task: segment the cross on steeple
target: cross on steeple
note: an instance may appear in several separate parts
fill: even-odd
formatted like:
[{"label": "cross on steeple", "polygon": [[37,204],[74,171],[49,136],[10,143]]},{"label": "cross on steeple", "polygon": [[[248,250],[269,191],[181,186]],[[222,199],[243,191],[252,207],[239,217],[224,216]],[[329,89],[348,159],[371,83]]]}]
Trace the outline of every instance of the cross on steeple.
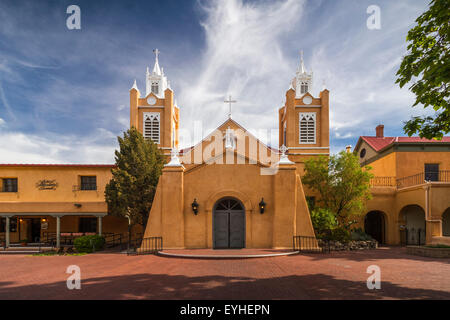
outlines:
[{"label": "cross on steeple", "polygon": [[305,73],[306,71],[304,66],[303,51],[304,50],[300,50],[300,69],[302,73]]},{"label": "cross on steeple", "polygon": [[153,50],[154,54],[155,52],[156,60],[158,60],[158,56],[160,52],[157,48]]},{"label": "cross on steeple", "polygon": [[229,99],[224,101],[224,103],[229,103],[229,113],[228,115],[230,120],[232,117],[232,103],[236,103],[237,102],[236,100],[232,100],[231,97],[231,95],[229,95]]}]

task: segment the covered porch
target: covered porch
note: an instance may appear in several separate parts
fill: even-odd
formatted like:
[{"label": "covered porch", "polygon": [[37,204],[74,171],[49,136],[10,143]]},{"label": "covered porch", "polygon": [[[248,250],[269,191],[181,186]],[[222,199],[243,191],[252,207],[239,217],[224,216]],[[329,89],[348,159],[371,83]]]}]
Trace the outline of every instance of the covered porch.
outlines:
[{"label": "covered porch", "polygon": [[96,234],[102,235],[103,231],[103,218],[108,214],[105,212],[88,213],[0,213],[0,241],[4,248],[8,248],[12,245],[16,245],[22,243],[26,243],[30,245],[41,245],[44,243],[49,243],[58,248],[62,245],[75,238],[83,235]]}]

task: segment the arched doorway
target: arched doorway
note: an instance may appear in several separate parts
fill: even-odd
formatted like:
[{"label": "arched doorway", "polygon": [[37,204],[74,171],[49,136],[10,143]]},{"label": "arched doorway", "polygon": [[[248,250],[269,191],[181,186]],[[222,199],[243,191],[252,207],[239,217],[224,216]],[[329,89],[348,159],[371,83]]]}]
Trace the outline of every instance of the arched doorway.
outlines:
[{"label": "arched doorway", "polygon": [[416,205],[408,205],[403,208],[400,212],[400,217],[404,222],[405,229],[405,233],[404,237],[407,245],[421,245],[425,244],[426,238],[426,233],[425,212],[420,206]]},{"label": "arched doorway", "polygon": [[385,244],[385,218],[384,214],[380,211],[371,211],[365,216],[364,225],[365,232],[369,235],[374,239],[378,241],[379,244]]},{"label": "arched doorway", "polygon": [[450,236],[450,208],[446,208],[448,209],[443,213],[442,218],[442,232],[443,236]]},{"label": "arched doorway", "polygon": [[213,249],[238,248],[245,248],[245,209],[242,203],[238,199],[228,197],[227,198],[223,198],[215,203],[213,213]]}]

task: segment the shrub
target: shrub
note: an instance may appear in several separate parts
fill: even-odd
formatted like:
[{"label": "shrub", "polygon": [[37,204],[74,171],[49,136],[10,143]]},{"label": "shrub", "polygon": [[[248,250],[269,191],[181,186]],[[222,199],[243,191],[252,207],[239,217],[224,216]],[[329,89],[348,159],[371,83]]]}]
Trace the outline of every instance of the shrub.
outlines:
[{"label": "shrub", "polygon": [[86,236],[83,236],[75,239],[74,241],[74,245],[78,253],[89,253],[93,252],[93,250],[97,251],[103,249],[105,242],[105,238],[99,235],[90,235]]},{"label": "shrub", "polygon": [[347,229],[340,227],[332,230],[331,231],[331,235],[329,239],[330,240],[338,241],[343,242],[347,242],[351,240],[351,236],[350,231],[347,230]]},{"label": "shrub", "polygon": [[353,229],[351,233],[351,239],[355,241],[366,241],[373,240],[373,238],[362,230],[362,228],[356,228],[358,229]]},{"label": "shrub", "polygon": [[318,238],[323,238],[333,229],[337,226],[337,222],[334,214],[330,210],[322,208],[315,208],[311,213],[311,218],[314,229]]}]

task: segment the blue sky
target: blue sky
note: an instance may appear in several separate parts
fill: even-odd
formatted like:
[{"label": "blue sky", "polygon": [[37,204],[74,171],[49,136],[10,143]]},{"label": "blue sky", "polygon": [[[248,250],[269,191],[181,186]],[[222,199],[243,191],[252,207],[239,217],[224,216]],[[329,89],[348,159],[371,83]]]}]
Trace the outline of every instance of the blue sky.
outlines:
[{"label": "blue sky", "polygon": [[[145,68],[154,66],[153,48],[161,50],[160,63],[169,79],[181,112],[181,128],[190,129],[196,120],[202,120],[204,136],[227,118],[227,106],[223,104],[224,97],[231,93],[238,103],[233,106],[233,119],[252,131],[277,129],[279,109],[299,62],[299,50],[304,49],[306,68],[314,72],[313,95],[318,95],[324,81],[330,93],[332,152],[337,152],[349,144],[354,146],[359,135],[373,135],[377,124],[384,123],[386,135],[402,135],[402,122],[425,111],[420,108],[411,108],[415,97],[405,88],[400,90],[395,83],[395,73],[406,50],[405,36],[419,14],[426,10],[429,1],[301,0],[259,1],[228,0],[214,1],[2,1],[0,5],[0,163],[113,163],[117,136],[129,127],[129,90],[135,78],[141,91],[145,91]],[[381,8],[381,30],[370,30],[366,27],[367,7],[374,4]],[[81,30],[67,30],[67,6],[77,4],[81,9]]]}]

